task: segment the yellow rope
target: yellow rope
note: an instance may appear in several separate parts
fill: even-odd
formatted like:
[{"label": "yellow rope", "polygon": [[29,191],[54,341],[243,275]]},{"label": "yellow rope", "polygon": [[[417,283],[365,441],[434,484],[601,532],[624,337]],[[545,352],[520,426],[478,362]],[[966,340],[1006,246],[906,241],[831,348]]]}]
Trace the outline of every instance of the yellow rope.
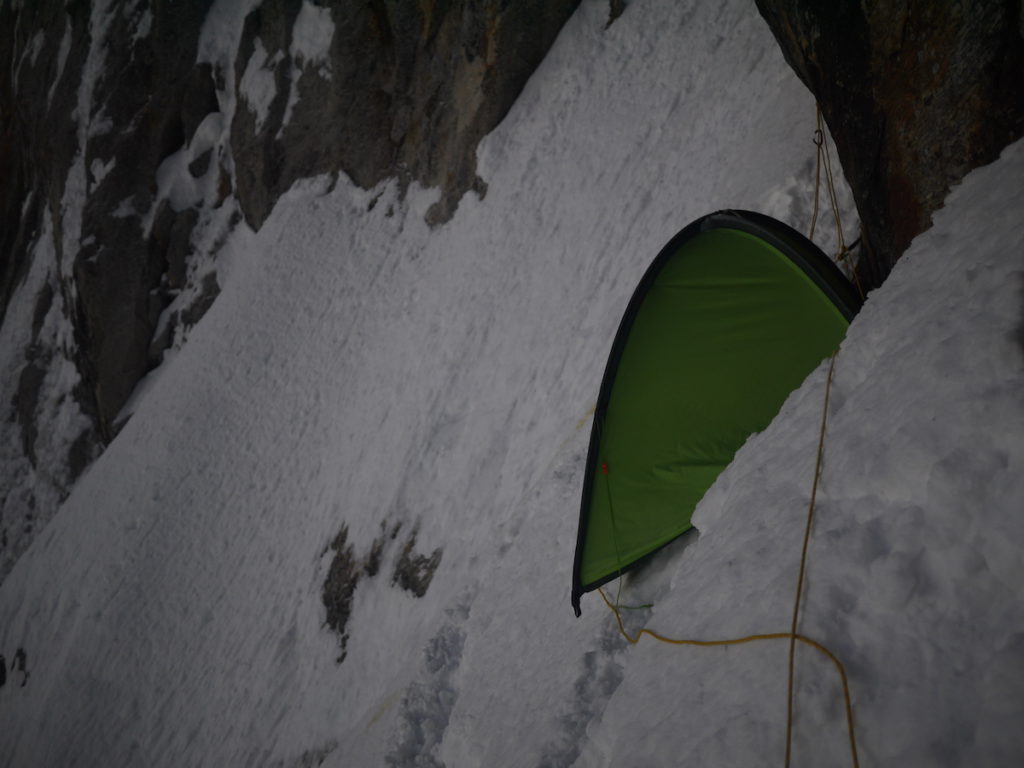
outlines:
[{"label": "yellow rope", "polygon": [[863,301],[864,293],[857,270],[850,260],[852,252],[846,245],[837,193],[835,187],[834,174],[832,168],[831,155],[827,139],[822,111],[819,103],[816,107],[816,127],[813,140],[816,147],[815,188],[812,218],[808,239],[813,239],[819,214],[819,207],[821,180],[821,170],[824,165],[827,191],[835,223],[839,248],[833,258],[842,265],[854,283]]},{"label": "yellow rope", "polygon": [[822,140],[818,151],[824,155],[827,187],[836,227],[839,245],[838,253],[843,254],[846,249],[838,199],[836,192],[829,148],[825,135],[825,125],[820,105],[816,107],[817,132],[821,134]]},{"label": "yellow rope", "polygon": [[791,626],[791,635],[788,662],[787,705],[787,717],[785,767],[789,768],[791,762],[792,742],[792,730],[794,707],[794,658],[800,606],[805,578],[807,557],[816,501],[816,495],[822,469],[829,399],[836,357],[836,351],[831,357],[826,380],[824,402],[820,427],[813,481],[804,534]]},{"label": "yellow rope", "polygon": [[787,713],[785,766],[790,766],[792,749],[794,655],[796,642],[801,642],[819,651],[831,661],[837,670],[842,684],[853,768],[859,768],[852,703],[846,671],[837,656],[824,645],[797,632],[801,599],[817,492],[824,456],[824,446],[829,398],[837,352],[832,354],[826,380],[825,395],[814,474],[802,549],[794,609],[790,632],[754,634],[737,638],[713,640],[703,640],[671,638],[646,628],[640,628],[634,636],[629,635],[622,619],[617,597],[614,604],[600,587],[598,592],[615,617],[620,633],[631,644],[636,644],[642,635],[647,635],[660,642],[673,645],[706,647],[736,645],[759,641],[786,639],[790,640],[787,694]]},{"label": "yellow rope", "polygon": [[852,761],[855,768],[859,768],[859,763],[856,744],[852,703],[847,674],[844,667],[838,657],[824,645],[802,634],[785,632],[754,634],[737,638],[706,640],[671,638],[647,628],[640,628],[635,635],[630,636],[624,625],[619,609],[608,597],[602,588],[598,588],[598,592],[615,617],[621,634],[631,644],[637,644],[642,636],[646,635],[660,642],[673,645],[706,647],[738,645],[760,641],[787,639],[798,641],[811,647],[820,652],[833,663],[840,677],[843,691]]},{"label": "yellow rope", "polygon": [[[794,715],[794,680],[796,643],[801,642],[819,651],[831,661],[837,670],[842,684],[853,768],[859,768],[852,703],[846,671],[837,656],[824,645],[798,632],[799,612],[805,578],[807,558],[816,502],[816,496],[822,470],[829,400],[837,352],[832,354],[826,379],[825,394],[814,474],[803,540],[790,632],[755,634],[737,638],[714,640],[703,640],[670,638],[650,629],[642,628],[632,637],[627,631],[620,613],[621,576],[615,602],[611,601],[602,588],[597,589],[605,603],[614,614],[621,634],[631,644],[636,644],[643,634],[665,644],[707,647],[735,645],[767,640],[789,639],[789,646],[787,679],[787,713],[785,767],[789,768],[792,757],[792,735]],[[820,105],[817,105],[814,141],[817,148],[814,205],[808,238],[813,239],[818,219],[822,168],[824,167],[827,190],[836,228],[839,248],[835,258],[852,272],[854,283],[863,300],[864,294],[857,271],[849,261],[850,251],[846,245],[823,117]]]},{"label": "yellow rope", "polygon": [[[808,240],[813,240],[819,213],[820,187],[822,146],[824,141],[824,135],[819,122],[819,126],[815,131],[813,141],[816,147],[815,183],[814,204],[811,223],[808,235]],[[818,106],[818,114],[820,120],[820,106]]]}]

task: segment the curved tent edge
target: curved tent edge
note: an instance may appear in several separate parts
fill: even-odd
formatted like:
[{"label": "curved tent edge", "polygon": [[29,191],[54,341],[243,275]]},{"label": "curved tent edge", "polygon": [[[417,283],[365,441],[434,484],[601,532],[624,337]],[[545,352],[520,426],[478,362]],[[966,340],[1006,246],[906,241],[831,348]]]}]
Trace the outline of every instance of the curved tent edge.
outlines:
[{"label": "curved tent edge", "polygon": [[756,236],[775,247],[801,269],[833,303],[840,311],[847,322],[851,322],[861,308],[863,301],[852,284],[832,259],[803,234],[781,221],[757,212],[742,210],[723,210],[708,215],[699,220],[706,223],[702,231],[720,228],[736,229]]},{"label": "curved tent edge", "polygon": [[628,569],[614,572],[604,580],[583,585],[580,580],[580,569],[586,537],[588,520],[587,510],[591,499],[595,462],[599,450],[601,430],[611,391],[612,382],[632,325],[641,304],[664,265],[683,243],[703,231],[705,216],[690,223],[670,239],[647,268],[632,294],[616,332],[602,378],[593,418],[593,422],[584,473],[583,492],[574,561],[571,601],[576,617],[581,616],[580,599],[583,593],[595,589]]},{"label": "curved tent edge", "polygon": [[739,209],[722,209],[694,220],[670,239],[647,268],[632,294],[616,332],[602,378],[595,410],[585,467],[579,521],[574,559],[571,604],[577,618],[581,615],[580,600],[582,595],[599,587],[646,561],[650,556],[689,531],[692,526],[637,560],[588,584],[581,584],[580,571],[588,527],[588,512],[592,496],[596,463],[600,446],[602,429],[614,378],[631,328],[642,303],[665,264],[686,242],[700,234],[717,229],[734,229],[754,235],[772,246],[799,268],[839,310],[848,323],[852,321],[863,303],[858,293],[836,264],[804,235],[783,222],[756,212]]}]

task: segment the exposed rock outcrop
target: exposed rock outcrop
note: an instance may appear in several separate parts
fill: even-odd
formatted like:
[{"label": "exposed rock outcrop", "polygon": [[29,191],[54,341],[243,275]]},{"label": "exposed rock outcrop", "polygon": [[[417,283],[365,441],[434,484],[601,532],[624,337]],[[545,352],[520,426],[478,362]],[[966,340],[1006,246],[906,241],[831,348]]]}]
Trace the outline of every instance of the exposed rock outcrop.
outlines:
[{"label": "exposed rock outcrop", "polygon": [[994,160],[1004,146],[1024,134],[1024,41],[1019,0],[986,0],[937,3],[925,0],[896,3],[862,3],[854,0],[820,3],[799,0],[756,0],[760,11],[770,26],[789,64],[817,98],[832,134],[864,226],[863,234],[867,247],[860,267],[868,287],[878,286],[914,237],[929,226],[931,213],[941,205],[950,187],[972,169]]},{"label": "exposed rock outcrop", "polygon": [[[343,524],[321,556],[326,556],[329,550],[333,552],[321,592],[321,600],[325,608],[325,625],[337,634],[340,648],[337,662],[342,663],[346,657],[349,638],[348,623],[353,610],[353,599],[357,586],[365,579],[373,579],[379,574],[384,560],[403,527],[401,523],[389,524],[387,520],[381,520],[380,533],[373,541],[366,555],[357,556],[354,544],[350,542],[347,524]],[[419,530],[417,525],[407,536],[399,555],[387,557],[394,562],[391,585],[408,592],[415,597],[423,598],[443,557],[443,550],[437,547],[428,556],[414,552]]]},{"label": "exposed rock outcrop", "polygon": [[[439,188],[443,196],[427,215],[432,225],[450,220],[462,195],[472,188],[483,194],[483,182],[477,177],[475,150],[479,140],[502,119],[580,0],[529,0],[511,3],[494,0],[466,0],[462,2],[373,2],[332,4],[320,11],[336,30],[323,57],[310,61],[296,41],[300,4],[294,0],[268,0],[247,16],[234,74],[243,96],[232,126],[232,144],[238,171],[238,195],[248,223],[258,228],[277,199],[297,178],[340,169],[366,189],[389,177]],[[247,103],[243,81],[260,73],[274,80],[276,96],[267,105]]]},{"label": "exposed rock outcrop", "polygon": [[[185,3],[95,3],[44,1],[0,4],[0,57],[6,72],[0,83],[0,165],[5,183],[0,186],[0,309],[6,337],[1,362],[7,382],[1,395],[14,414],[2,423],[21,432],[22,456],[4,455],[5,473],[0,488],[0,524],[9,535],[0,557],[1,578],[80,473],[114,435],[116,419],[136,385],[154,363],[151,344],[162,312],[182,286],[196,210],[159,204],[158,170],[165,159],[189,141],[201,120],[219,108],[209,66],[196,66],[197,42],[210,0]],[[25,302],[34,302],[31,330],[21,324]]]},{"label": "exposed rock outcrop", "polygon": [[[0,579],[51,514],[76,478],[127,421],[126,404],[139,381],[208,309],[219,291],[215,270],[195,266],[211,263],[220,232],[244,219],[257,229],[293,181],[318,174],[343,172],[364,188],[388,178],[440,188],[441,198],[427,214],[431,225],[449,220],[465,191],[486,191],[474,165],[477,142],[500,121],[580,0],[502,0],[323,2],[316,0],[266,0],[250,4],[221,3],[205,38],[212,0],[173,2],[35,0],[0,4],[0,179],[0,325],[7,337],[0,353],[0,458],[6,470],[0,486]],[[211,56],[210,49],[237,45],[232,54]]]},{"label": "exposed rock outcrop", "polygon": [[84,147],[90,187],[82,215],[80,247],[74,261],[74,282],[78,292],[80,319],[78,326],[83,366],[92,385],[99,425],[108,440],[114,420],[139,380],[151,366],[149,347],[159,318],[173,291],[182,288],[185,257],[197,215],[193,209],[176,210],[165,202],[153,213],[156,196],[155,179],[161,163],[191,139],[204,116],[219,109],[208,66],[195,66],[197,39],[210,0],[203,2],[153,4],[153,11],[136,14],[117,13],[107,30],[105,67],[92,93],[91,135]]}]

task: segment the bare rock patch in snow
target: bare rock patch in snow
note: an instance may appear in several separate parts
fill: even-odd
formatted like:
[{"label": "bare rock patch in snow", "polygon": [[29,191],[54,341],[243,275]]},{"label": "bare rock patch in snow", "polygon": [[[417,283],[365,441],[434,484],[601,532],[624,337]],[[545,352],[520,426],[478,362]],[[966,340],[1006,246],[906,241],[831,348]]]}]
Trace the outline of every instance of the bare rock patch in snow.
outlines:
[{"label": "bare rock patch in snow", "polygon": [[339,635],[340,653],[337,663],[343,662],[347,654],[348,633],[347,626],[352,610],[352,600],[355,589],[363,572],[363,568],[355,555],[353,546],[348,541],[348,525],[343,525],[328,547],[335,552],[322,590],[322,601],[326,609],[326,625]]},{"label": "bare rock patch in snow", "polygon": [[442,557],[442,548],[437,548],[429,556],[414,552],[418,531],[414,530],[407,539],[395,568],[392,578],[392,585],[396,585],[418,597],[424,596]]},{"label": "bare rock patch in snow", "polygon": [[[348,624],[353,608],[353,597],[357,586],[363,578],[373,578],[381,572],[389,543],[396,541],[402,527],[401,523],[390,524],[385,520],[380,523],[380,533],[373,541],[366,555],[358,556],[355,547],[349,540],[348,524],[343,524],[322,555],[326,555],[329,549],[334,552],[322,589],[321,598],[326,610],[325,624],[339,636],[340,654],[337,660],[339,664],[346,658],[349,637]],[[415,549],[419,528],[414,528],[408,535],[396,559],[390,584],[408,592],[417,597],[424,597],[442,557],[442,548],[437,548],[428,555],[417,553]]]}]

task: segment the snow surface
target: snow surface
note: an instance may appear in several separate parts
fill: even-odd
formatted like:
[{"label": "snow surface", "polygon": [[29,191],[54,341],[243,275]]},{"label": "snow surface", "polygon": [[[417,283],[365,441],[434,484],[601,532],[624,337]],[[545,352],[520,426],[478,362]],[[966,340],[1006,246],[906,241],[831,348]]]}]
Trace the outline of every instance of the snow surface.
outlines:
[{"label": "snow surface", "polygon": [[254,42],[254,49],[239,84],[240,94],[256,115],[254,131],[258,133],[268,117],[270,106],[277,94],[274,71],[277,65],[283,59],[284,53],[279,51],[271,57],[260,39],[256,38]]},{"label": "snow surface", "polygon": [[329,51],[335,28],[331,15],[330,8],[317,6],[308,0],[303,0],[292,30],[292,37],[289,51],[293,59],[300,60],[306,65],[321,64],[326,66],[322,74],[329,79]]},{"label": "snow surface", "polygon": [[58,59],[56,72],[48,92],[47,101],[47,106],[51,105],[54,92],[63,75],[64,70],[70,50],[72,31],[70,19],[66,17],[65,22],[65,28],[58,53]]},{"label": "snow surface", "polygon": [[[219,246],[219,299],[139,398],[134,415],[0,588],[0,652],[27,651],[29,680],[14,672],[0,691],[0,762],[14,766],[63,765],[501,766],[746,765],[783,762],[787,644],[779,641],[717,650],[624,643],[599,598],[587,595],[578,621],[567,602],[589,417],[612,335],[639,275],[670,236],[698,215],[729,206],[764,210],[807,229],[814,107],[750,3],[634,3],[606,32],[607,3],[585,0],[501,126],[479,148],[479,171],[490,189],[484,200],[467,196],[451,223],[431,231],[422,220],[437,191],[413,189],[403,201],[392,183],[367,192],[322,178],[296,183],[257,234],[240,224]],[[834,650],[850,673],[862,765],[1008,765],[1024,761],[1024,603],[1024,509],[1023,142],[965,180],[854,322],[838,356],[801,630]],[[696,510],[698,537],[669,548],[622,586],[623,603],[654,603],[628,619],[674,636],[713,638],[788,630],[823,396],[824,365],[791,397],[769,429],[751,438]],[[849,765],[844,716],[834,668],[803,647],[798,650],[795,765]],[[326,620],[319,594],[331,560],[328,544],[344,524],[357,556],[399,522],[402,535],[384,546],[379,574],[362,578],[355,591],[345,661]],[[407,533],[418,526],[415,552],[443,551],[440,567],[421,599],[393,585],[391,576]],[[235,39],[220,3],[213,8],[223,40]],[[219,61],[223,51],[208,37],[201,54]]]}]

